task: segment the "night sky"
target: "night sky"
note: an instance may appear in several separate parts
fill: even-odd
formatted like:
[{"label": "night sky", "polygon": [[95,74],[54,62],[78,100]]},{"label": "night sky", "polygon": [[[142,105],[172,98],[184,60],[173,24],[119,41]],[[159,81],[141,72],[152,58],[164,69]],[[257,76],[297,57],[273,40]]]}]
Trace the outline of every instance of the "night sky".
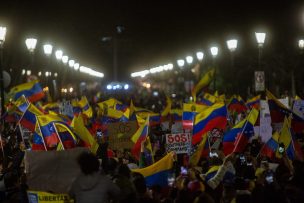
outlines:
[{"label": "night sky", "polygon": [[298,38],[304,35],[304,2],[299,1],[275,0],[236,1],[232,0],[194,1],[129,1],[125,0],[97,1],[46,1],[23,1],[7,0],[1,2],[0,11],[0,23],[7,26],[8,31],[5,47],[5,65],[14,69],[20,69],[27,64],[28,55],[24,41],[28,36],[33,36],[38,38],[37,62],[43,60],[42,49],[42,44],[47,41],[53,44],[57,48],[63,49],[65,53],[86,66],[96,67],[96,69],[105,73],[107,80],[112,78],[112,42],[103,42],[102,37],[114,35],[117,25],[123,26],[124,30],[118,37],[118,57],[119,79],[124,80],[128,79],[131,72],[141,70],[145,68],[165,64],[170,62],[174,63],[177,59],[194,53],[198,50],[209,51],[209,47],[215,42],[220,48],[220,52],[224,54],[228,52],[225,41],[231,37],[237,37],[239,41],[239,51],[256,48],[254,33],[258,28],[267,31],[266,46],[270,46],[274,49],[287,49],[296,47]]}]

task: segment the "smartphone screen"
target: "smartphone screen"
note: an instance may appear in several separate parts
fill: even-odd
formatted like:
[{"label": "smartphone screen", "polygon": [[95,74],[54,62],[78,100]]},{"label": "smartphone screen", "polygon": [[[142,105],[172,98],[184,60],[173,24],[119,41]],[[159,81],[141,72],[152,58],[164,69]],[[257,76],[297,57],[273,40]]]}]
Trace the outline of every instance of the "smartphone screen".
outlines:
[{"label": "smartphone screen", "polygon": [[188,173],[188,172],[187,168],[186,168],[182,166],[181,167],[181,174],[183,175],[187,175]]}]

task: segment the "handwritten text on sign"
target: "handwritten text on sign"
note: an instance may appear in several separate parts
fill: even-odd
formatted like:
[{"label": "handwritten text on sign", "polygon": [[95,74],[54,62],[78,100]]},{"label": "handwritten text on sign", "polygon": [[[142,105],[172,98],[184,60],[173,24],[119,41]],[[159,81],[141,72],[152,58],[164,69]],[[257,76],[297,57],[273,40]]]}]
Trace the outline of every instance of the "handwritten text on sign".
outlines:
[{"label": "handwritten text on sign", "polygon": [[190,151],[191,143],[191,134],[189,133],[180,133],[178,134],[166,134],[166,148],[168,152],[170,151],[174,151],[178,154],[184,153],[188,153]]}]

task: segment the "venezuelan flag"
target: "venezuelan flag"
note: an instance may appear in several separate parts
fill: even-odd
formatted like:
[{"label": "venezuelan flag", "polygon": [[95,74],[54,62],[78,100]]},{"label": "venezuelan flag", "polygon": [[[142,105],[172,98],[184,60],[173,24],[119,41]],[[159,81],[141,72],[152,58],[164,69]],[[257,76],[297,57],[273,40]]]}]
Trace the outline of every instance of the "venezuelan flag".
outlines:
[{"label": "venezuelan flag", "polygon": [[211,94],[207,93],[206,92],[200,102],[201,103],[205,105],[210,106],[217,102],[218,98],[217,100],[217,97]]},{"label": "venezuelan flag", "polygon": [[145,168],[137,169],[133,169],[132,172],[136,172],[142,174],[145,178],[147,187],[151,187],[155,185],[158,185],[163,187],[168,186],[168,176],[171,171],[173,167],[173,160],[174,152],[171,152],[167,154],[167,155],[157,162]]},{"label": "venezuelan flag", "polygon": [[119,111],[123,112],[124,116],[124,117],[129,118],[130,113],[130,109],[127,105],[121,104],[117,104],[119,103],[116,104],[114,109]]},{"label": "venezuelan flag", "polygon": [[13,103],[20,111],[24,113],[29,105],[29,103],[25,97],[23,96],[20,97],[14,102]]},{"label": "venezuelan flag", "polygon": [[139,127],[137,131],[135,133],[131,138],[131,140],[134,144],[134,145],[131,151],[134,157],[138,160],[139,158],[141,146],[141,143],[146,139],[148,135],[149,123],[149,117],[147,117],[145,123]]},{"label": "venezuelan flag", "polygon": [[231,153],[234,152],[242,152],[245,148],[249,140],[254,134],[254,127],[253,127],[258,117],[259,113],[259,111],[253,108],[247,117],[247,118],[243,120],[237,124],[229,131],[224,135],[223,140],[223,146],[224,152],[226,155]]},{"label": "venezuelan flag", "polygon": [[56,146],[59,142],[57,131],[57,130],[54,123],[57,122],[63,122],[63,120],[59,117],[55,115],[47,114],[49,115],[45,115],[37,116],[37,123],[39,124],[42,136],[44,137],[45,143],[48,148],[52,148]]},{"label": "venezuelan flag", "polygon": [[59,113],[59,103],[57,102],[51,102],[53,103],[49,103],[43,106],[42,108],[46,111],[52,111],[58,113]]},{"label": "venezuelan flag", "polygon": [[93,111],[90,105],[89,104],[88,100],[87,100],[86,96],[83,96],[79,102],[79,104],[78,102],[80,108],[82,109],[82,113],[88,117],[88,118],[92,118],[93,116]]},{"label": "venezuelan flag", "polygon": [[34,151],[46,151],[46,149],[43,142],[44,142],[42,136],[36,132],[33,133],[32,142],[31,149]]},{"label": "venezuelan flag", "polygon": [[206,144],[208,139],[208,135],[204,135],[201,141],[197,147],[196,151],[190,156],[190,164],[193,166],[197,166],[197,163],[198,165],[200,159],[203,152],[206,147]]},{"label": "venezuelan flag", "polygon": [[[294,158],[295,160],[295,148],[293,142],[293,140],[291,132],[291,119],[285,117],[284,119],[284,123],[281,131],[280,134],[278,141],[279,143],[283,143],[285,148],[286,153],[289,159],[293,160]],[[281,155],[277,150],[276,155],[276,156],[280,158],[282,157],[282,153]]]},{"label": "venezuelan flag", "polygon": [[192,103],[184,103],[183,106],[183,116],[182,114],[183,129],[188,129],[192,130],[194,122],[195,115],[200,112],[201,112],[207,108],[208,108],[208,106]]},{"label": "venezuelan flag", "polygon": [[[211,166],[205,175],[206,175],[205,177],[205,181],[207,182],[216,175],[217,171],[219,170],[220,166],[216,166],[218,165],[214,166]],[[224,176],[223,179],[224,180],[230,180],[234,179],[234,174],[228,171],[227,171]]]},{"label": "venezuelan flag", "polygon": [[56,122],[54,124],[56,128],[61,140],[64,147],[64,149],[68,149],[73,148],[76,146],[77,138],[72,131],[68,125],[64,123],[60,123]]},{"label": "venezuelan flag", "polygon": [[147,120],[145,119],[149,117],[149,125],[152,126],[159,125],[161,121],[161,117],[159,113],[149,112],[138,112],[137,111],[136,116],[138,123],[142,123],[141,122],[142,119]]},{"label": "venezuelan flag", "polygon": [[15,101],[23,95],[31,102],[35,102],[43,98],[45,95],[38,81],[36,80],[16,86],[11,89],[9,94],[12,95],[14,95],[13,98]]},{"label": "venezuelan flag", "polygon": [[35,127],[37,118],[36,117],[44,114],[36,107],[32,104],[30,103],[28,107],[24,113],[23,114],[19,122],[20,122],[21,125],[26,128],[33,132],[35,131]]},{"label": "venezuelan flag", "polygon": [[228,110],[230,111],[239,113],[246,112],[247,108],[246,104],[245,103],[241,97],[239,96],[233,96],[230,101],[228,105]]},{"label": "venezuelan flag", "polygon": [[291,110],[284,106],[270,91],[266,90],[266,93],[268,101],[270,112],[272,123],[283,123],[285,117],[289,117],[292,114],[291,127],[296,134],[303,134],[304,132],[304,120],[299,116]]},{"label": "venezuelan flag", "polygon": [[257,96],[256,96],[248,100],[247,100],[246,104],[249,109],[253,108],[260,109],[260,95],[259,95]]},{"label": "venezuelan flag", "polygon": [[175,122],[182,121],[183,110],[181,109],[171,109],[170,113],[171,115],[172,121]]},{"label": "venezuelan flag", "polygon": [[224,103],[220,102],[216,103],[210,107],[207,108],[203,111],[195,116],[195,120],[194,124],[193,131],[192,143],[195,144],[199,143],[202,137],[202,135],[209,131],[210,131],[214,128],[223,129],[225,129],[227,124],[227,109]]},{"label": "venezuelan flag", "polygon": [[81,116],[74,116],[71,126],[75,132],[79,137],[81,140],[88,144],[91,150],[95,155],[99,147],[98,143],[96,142],[94,138],[89,131],[85,126],[83,120]]},{"label": "venezuelan flag", "polygon": [[164,121],[168,120],[169,119],[168,117],[170,113],[172,104],[172,99],[171,101],[170,97],[167,96],[166,99],[166,106],[162,112],[161,113],[161,120]]},{"label": "venezuelan flag", "polygon": [[80,108],[79,103],[76,99],[72,99],[74,100],[71,100],[71,104],[73,109],[73,114],[75,115],[79,115],[82,111],[81,106]]},{"label": "venezuelan flag", "polygon": [[203,88],[208,86],[210,84],[214,77],[215,73],[215,69],[211,69],[211,70],[207,72],[195,86],[192,91],[192,93],[193,101],[196,102],[196,96],[199,91]]},{"label": "venezuelan flag", "polygon": [[270,158],[274,158],[276,156],[276,152],[279,145],[279,136],[280,136],[278,132],[274,132],[274,134],[272,136],[265,144],[262,148],[261,150],[261,154],[262,154]]}]

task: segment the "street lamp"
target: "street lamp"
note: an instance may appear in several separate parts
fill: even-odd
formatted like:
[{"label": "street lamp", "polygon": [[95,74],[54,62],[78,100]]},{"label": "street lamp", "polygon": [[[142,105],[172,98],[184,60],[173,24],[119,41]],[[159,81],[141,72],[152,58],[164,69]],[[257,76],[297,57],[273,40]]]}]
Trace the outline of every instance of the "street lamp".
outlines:
[{"label": "street lamp", "polygon": [[[2,118],[5,110],[4,103],[4,86],[3,69],[3,45],[5,41],[6,33],[7,30],[6,27],[2,27],[1,25],[0,30],[0,87],[1,105],[1,118]],[[1,144],[2,148],[3,147],[2,145],[2,141]],[[2,123],[2,119],[1,119],[1,123]],[[3,148],[2,149],[3,151]]]},{"label": "street lamp", "polygon": [[70,68],[73,68],[75,63],[75,61],[73,60],[69,60],[69,64],[68,62]]},{"label": "street lamp", "polygon": [[197,59],[200,61],[202,61],[204,57],[204,53],[200,51],[196,53]]},{"label": "street lamp", "polygon": [[69,57],[65,55],[63,56],[62,57],[62,62],[66,65],[68,62]]},{"label": "street lamp", "polygon": [[31,67],[33,70],[34,60],[34,51],[36,47],[37,41],[37,39],[33,38],[29,38],[25,40],[26,45],[28,50],[29,50],[31,57]]},{"label": "street lamp", "polygon": [[63,54],[62,50],[58,50],[55,52],[55,56],[57,60],[61,60],[63,55]]},{"label": "street lamp", "polygon": [[237,47],[238,41],[235,39],[230,39],[232,40],[227,40],[227,46],[230,51],[231,55],[231,67],[234,67],[234,53]]},{"label": "street lamp", "polygon": [[255,33],[256,38],[258,45],[259,50],[259,54],[258,63],[259,69],[261,69],[261,65],[262,49],[265,41],[266,35],[266,33],[256,32]]},{"label": "street lamp", "polygon": [[189,65],[192,64],[193,60],[193,57],[191,56],[187,56],[186,59],[186,61]]},{"label": "street lamp", "polygon": [[302,52],[304,48],[304,40],[302,39],[301,38],[298,42],[298,43],[299,48]]},{"label": "street lamp", "polygon": [[44,52],[47,56],[50,56],[52,54],[53,46],[50,44],[46,44],[43,46]]},{"label": "street lamp", "polygon": [[178,61],[177,59],[177,63],[180,68],[182,68],[184,66],[185,62],[183,59],[179,59]]},{"label": "street lamp", "polygon": [[214,46],[210,48],[210,51],[213,58],[213,61],[214,71],[215,69],[214,74],[214,84],[213,82],[214,88],[213,86],[215,92],[216,90],[216,82],[217,76],[216,78],[217,74],[217,68],[215,62],[215,58],[217,57],[218,53],[218,47]]},{"label": "street lamp", "polygon": [[74,70],[78,70],[80,65],[78,64],[80,63],[75,63],[74,66]]}]

